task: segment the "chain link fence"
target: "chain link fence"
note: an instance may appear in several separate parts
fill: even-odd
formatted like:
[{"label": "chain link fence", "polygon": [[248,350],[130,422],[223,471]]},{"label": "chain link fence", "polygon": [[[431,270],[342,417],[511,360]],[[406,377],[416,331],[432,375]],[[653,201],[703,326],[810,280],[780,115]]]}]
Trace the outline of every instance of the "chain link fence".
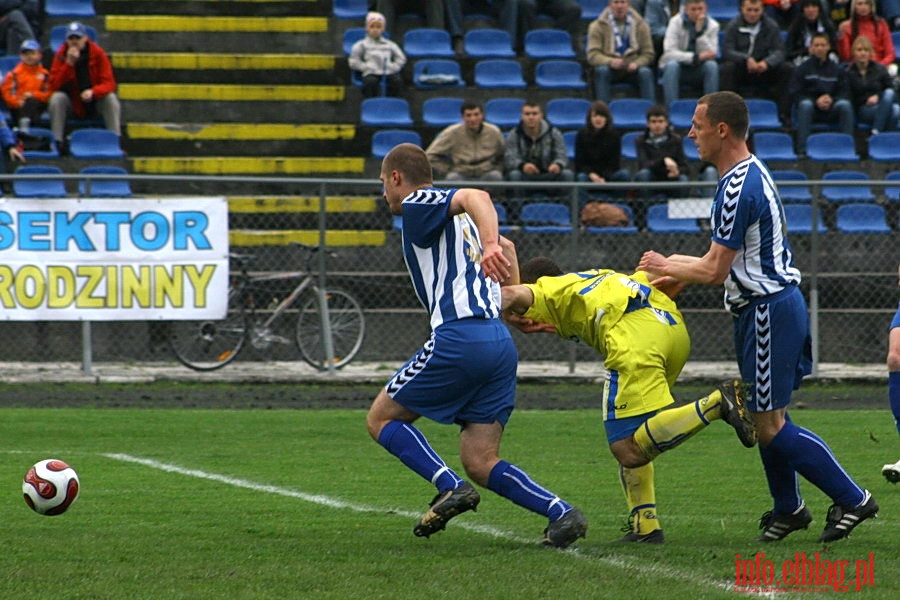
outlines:
[{"label": "chain link fence", "polygon": [[[301,271],[307,263],[306,249],[294,244],[324,245],[329,251],[324,261],[312,261],[313,270],[323,268],[328,287],[342,289],[357,299],[366,317],[366,336],[356,360],[380,362],[393,367],[408,358],[425,340],[429,332],[427,315],[414,296],[401,251],[400,233],[383,200],[378,180],[216,178],[210,182],[228,191],[230,251],[254,256],[253,273]],[[810,306],[817,360],[821,362],[882,363],[886,350],[886,331],[898,299],[897,270],[900,259],[900,220],[897,181],[875,180],[866,183],[873,196],[864,206],[877,208],[883,226],[860,227],[852,234],[846,225],[847,207],[858,203],[828,201],[823,195],[824,186],[852,189],[860,183],[812,180],[779,184],[786,197],[807,187],[810,199],[792,203],[803,208],[788,215],[790,241],[803,278],[802,288]],[[644,250],[702,255],[709,247],[708,213],[713,189],[697,189],[698,183],[662,186],[650,184],[636,191],[633,184],[555,184],[552,189],[541,189],[539,184],[476,184],[489,190],[505,214],[504,233],[516,243],[521,261],[537,255],[550,256],[568,270],[600,267],[632,272]],[[75,362],[87,354],[95,361],[175,361],[167,345],[169,331],[166,321],[92,322],[6,322],[2,324],[5,343],[0,349],[0,361]],[[692,360],[733,361],[731,319],[724,309],[721,287],[689,286],[678,299],[693,339]],[[513,330],[522,360],[597,361],[595,351],[545,334],[525,335]],[[594,229],[578,223],[584,203],[596,199],[622,204],[631,215],[633,228],[617,227]],[[250,344],[238,360],[300,360],[296,348],[284,344],[263,351]],[[557,223],[548,217],[531,221],[525,206],[540,202],[560,206],[569,223]],[[284,298],[293,284],[290,279],[272,281],[271,299]],[[821,227],[812,227],[812,214],[819,216]]]}]

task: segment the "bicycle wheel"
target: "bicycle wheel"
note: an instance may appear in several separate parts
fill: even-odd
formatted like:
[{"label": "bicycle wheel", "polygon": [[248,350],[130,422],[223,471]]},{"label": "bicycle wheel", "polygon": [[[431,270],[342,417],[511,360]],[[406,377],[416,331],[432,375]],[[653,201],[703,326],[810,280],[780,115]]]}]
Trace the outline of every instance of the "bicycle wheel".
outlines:
[{"label": "bicycle wheel", "polygon": [[[328,310],[334,349],[333,364],[335,368],[343,367],[353,359],[361,347],[365,331],[365,322],[363,312],[355,299],[345,292],[338,290],[327,290],[325,294]],[[329,360],[326,356],[319,309],[319,294],[315,292],[301,300],[298,317],[296,335],[297,346],[304,360],[319,370],[327,370]]]},{"label": "bicycle wheel", "polygon": [[247,322],[242,299],[230,290],[228,311],[225,320],[170,321],[169,345],[178,361],[190,368],[199,371],[211,371],[220,368],[233,361],[241,351],[246,340]]}]

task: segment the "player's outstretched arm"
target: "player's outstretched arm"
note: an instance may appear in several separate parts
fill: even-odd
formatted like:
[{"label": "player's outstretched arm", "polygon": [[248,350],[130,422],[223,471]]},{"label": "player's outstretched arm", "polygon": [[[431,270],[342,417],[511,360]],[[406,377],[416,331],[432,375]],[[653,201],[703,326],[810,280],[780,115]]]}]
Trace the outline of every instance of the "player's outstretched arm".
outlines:
[{"label": "player's outstretched arm", "polygon": [[644,253],[637,268],[661,276],[668,276],[689,283],[697,283],[711,285],[721,285],[727,277],[737,251],[720,244],[712,242],[708,251],[703,257],[699,257],[676,254],[666,257],[656,251],[649,251]]}]

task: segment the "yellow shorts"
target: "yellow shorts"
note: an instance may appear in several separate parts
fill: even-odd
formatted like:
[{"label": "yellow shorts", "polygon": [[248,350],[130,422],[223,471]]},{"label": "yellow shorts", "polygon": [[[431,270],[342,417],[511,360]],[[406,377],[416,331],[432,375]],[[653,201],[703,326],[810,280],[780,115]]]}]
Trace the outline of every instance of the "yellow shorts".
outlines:
[{"label": "yellow shorts", "polygon": [[604,421],[636,416],[660,409],[674,402],[670,389],[683,368],[690,354],[690,338],[680,314],[672,314],[676,319],[676,324],[668,324],[651,309],[641,309],[626,314],[607,332],[605,365],[609,373],[604,389],[603,400]]}]

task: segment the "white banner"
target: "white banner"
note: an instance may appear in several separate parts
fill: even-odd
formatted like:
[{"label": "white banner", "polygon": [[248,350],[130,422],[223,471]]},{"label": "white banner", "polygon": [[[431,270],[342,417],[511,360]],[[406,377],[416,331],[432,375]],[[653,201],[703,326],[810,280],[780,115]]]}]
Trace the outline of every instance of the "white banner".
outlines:
[{"label": "white banner", "polygon": [[87,321],[224,318],[227,306],[228,270],[228,209],[225,197],[185,197],[179,198],[75,199],[0,199],[0,319],[22,321],[61,320],[83,320]]}]

